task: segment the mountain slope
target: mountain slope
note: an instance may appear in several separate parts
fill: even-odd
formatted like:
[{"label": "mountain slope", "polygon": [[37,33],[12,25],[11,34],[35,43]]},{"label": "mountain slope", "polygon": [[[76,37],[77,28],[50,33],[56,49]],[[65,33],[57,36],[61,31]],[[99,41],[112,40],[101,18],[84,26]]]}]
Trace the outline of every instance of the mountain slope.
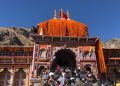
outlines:
[{"label": "mountain slope", "polygon": [[103,47],[108,48],[120,48],[120,38],[114,38],[112,39],[111,39],[103,43]]},{"label": "mountain slope", "polygon": [[20,28],[12,27],[0,27],[0,44],[1,46],[5,45],[9,45],[13,46],[11,45],[18,46],[31,46],[34,44],[32,43],[34,42],[30,41],[29,36],[29,31],[30,33],[29,29]]},{"label": "mountain slope", "polygon": [[[29,39],[30,29],[31,28],[24,28],[10,27],[0,27],[0,46],[33,46],[33,42]],[[107,41],[102,43],[104,48],[120,48],[120,38],[113,38],[115,39],[111,39]]]}]

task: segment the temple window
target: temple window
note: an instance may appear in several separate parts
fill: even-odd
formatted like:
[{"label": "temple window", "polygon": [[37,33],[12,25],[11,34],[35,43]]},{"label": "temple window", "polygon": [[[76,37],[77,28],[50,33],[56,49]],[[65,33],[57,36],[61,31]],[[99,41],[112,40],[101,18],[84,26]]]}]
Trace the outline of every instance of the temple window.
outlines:
[{"label": "temple window", "polygon": [[84,59],[88,59],[89,57],[89,51],[85,51],[83,54]]},{"label": "temple window", "polygon": [[43,49],[40,50],[40,58],[46,58],[47,50],[43,48]]},{"label": "temple window", "polygon": [[39,56],[39,53],[38,52],[34,53],[37,55],[34,56]]},{"label": "temple window", "polygon": [[12,54],[13,53],[9,50],[0,50],[0,55],[3,56],[11,56]]},{"label": "temple window", "polygon": [[14,81],[14,86],[26,86],[25,79],[26,81],[26,73],[22,70],[24,69],[19,69],[19,71],[15,72]]},{"label": "temple window", "polygon": [[33,51],[29,51],[29,56],[32,56],[33,55]]},{"label": "temple window", "polygon": [[120,60],[117,60],[117,62],[120,66]]},{"label": "temple window", "polygon": [[[8,86],[10,79],[10,74],[7,69],[2,69],[4,70],[0,71],[0,86]],[[1,70],[1,69],[0,68],[0,70]]]},{"label": "temple window", "polygon": [[109,60],[108,59],[105,60],[107,65],[108,63],[109,65]]},{"label": "temple window", "polygon": [[83,59],[83,53],[81,48],[79,48],[79,58],[82,59]]},{"label": "temple window", "polygon": [[110,60],[110,64],[115,64],[115,60]]},{"label": "temple window", "polygon": [[15,56],[24,56],[24,50],[16,50],[15,52]]}]

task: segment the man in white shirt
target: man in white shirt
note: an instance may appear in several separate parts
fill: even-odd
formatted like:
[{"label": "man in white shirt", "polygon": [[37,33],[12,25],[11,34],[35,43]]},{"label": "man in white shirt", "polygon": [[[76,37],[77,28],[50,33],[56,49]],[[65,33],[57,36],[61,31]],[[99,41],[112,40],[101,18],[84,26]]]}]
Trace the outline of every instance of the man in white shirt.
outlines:
[{"label": "man in white shirt", "polygon": [[63,86],[65,81],[65,78],[63,76],[62,74],[58,80],[60,83],[60,85],[58,86]]}]

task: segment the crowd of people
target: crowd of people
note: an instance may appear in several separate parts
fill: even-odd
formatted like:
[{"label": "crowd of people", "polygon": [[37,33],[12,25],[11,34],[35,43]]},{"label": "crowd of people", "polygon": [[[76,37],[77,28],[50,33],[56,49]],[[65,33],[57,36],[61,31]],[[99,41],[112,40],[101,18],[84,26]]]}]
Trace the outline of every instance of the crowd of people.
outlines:
[{"label": "crowd of people", "polygon": [[87,70],[83,68],[74,69],[69,67],[61,67],[57,66],[56,69],[52,70],[52,69],[49,71],[45,69],[43,69],[43,71],[41,73],[42,86],[93,86],[93,85],[95,86],[95,84],[97,81],[97,80],[95,76],[92,72],[91,69],[87,69]]}]

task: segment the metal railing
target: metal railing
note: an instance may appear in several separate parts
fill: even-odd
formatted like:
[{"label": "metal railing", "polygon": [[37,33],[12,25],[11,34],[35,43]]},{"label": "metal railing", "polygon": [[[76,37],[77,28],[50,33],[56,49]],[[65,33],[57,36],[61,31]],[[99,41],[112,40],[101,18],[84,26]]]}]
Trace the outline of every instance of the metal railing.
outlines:
[{"label": "metal railing", "polygon": [[6,52],[3,51],[1,53],[0,51],[0,56],[32,56],[33,53],[31,52],[27,52],[21,51],[13,52],[9,51],[11,52],[7,51],[9,52],[4,51]]}]

